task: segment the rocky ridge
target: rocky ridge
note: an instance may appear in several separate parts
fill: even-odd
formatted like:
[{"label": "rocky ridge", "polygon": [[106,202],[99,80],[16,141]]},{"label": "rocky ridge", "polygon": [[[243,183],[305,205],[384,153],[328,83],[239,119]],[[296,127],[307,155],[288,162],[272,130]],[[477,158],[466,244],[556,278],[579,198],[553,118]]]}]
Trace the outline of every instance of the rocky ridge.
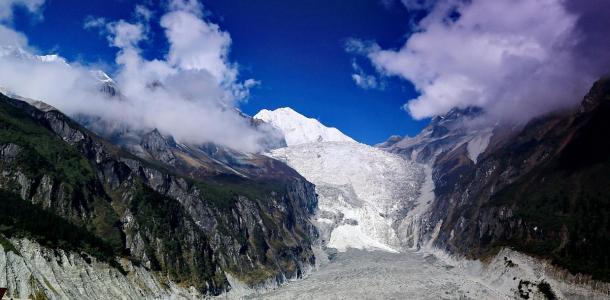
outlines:
[{"label": "rocky ridge", "polygon": [[[234,177],[230,176],[186,177],[172,171],[171,165],[155,160],[146,161],[120,149],[93,134],[54,109],[41,110],[23,101],[0,96],[1,166],[0,187],[5,194],[33,204],[22,208],[66,224],[85,229],[84,235],[89,236],[91,243],[86,245],[70,244],[68,236],[51,232],[47,235],[29,231],[31,224],[21,223],[10,224],[2,232],[8,248],[24,239],[38,239],[51,249],[64,249],[90,257],[92,261],[101,261],[130,277],[132,272],[119,265],[119,261],[126,260],[145,269],[156,278],[167,278],[156,283],[164,287],[167,292],[171,282],[180,286],[192,286],[200,294],[215,295],[232,289],[226,274],[252,286],[271,280],[281,282],[289,278],[300,276],[315,262],[310,243],[317,235],[308,218],[317,205],[313,186],[287,167],[282,168],[285,173],[272,179]],[[18,283],[29,286],[32,293],[42,293],[51,298],[60,297],[61,287],[46,284],[44,279]],[[45,258],[50,262],[55,258],[51,255]]]}]

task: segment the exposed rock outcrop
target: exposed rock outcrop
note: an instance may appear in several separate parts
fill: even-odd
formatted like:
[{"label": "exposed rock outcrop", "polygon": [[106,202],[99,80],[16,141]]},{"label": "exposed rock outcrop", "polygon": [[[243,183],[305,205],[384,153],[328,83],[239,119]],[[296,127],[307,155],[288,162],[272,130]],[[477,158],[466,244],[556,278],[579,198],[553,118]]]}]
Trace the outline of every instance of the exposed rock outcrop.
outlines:
[{"label": "exposed rock outcrop", "polygon": [[[215,295],[231,289],[226,273],[252,286],[272,279],[279,282],[301,275],[315,260],[310,246],[317,234],[309,219],[317,204],[313,186],[291,169],[279,162],[269,162],[277,167],[269,172],[270,176],[247,177],[227,175],[207,176],[188,174],[172,166],[173,154],[166,151],[167,140],[158,133],[145,140],[144,147],[157,151],[153,160],[148,161],[130,154],[88,131],[55,109],[42,111],[22,101],[0,96],[0,189],[35,205],[26,209],[43,209],[80,228],[84,228],[99,248],[109,250],[93,257],[120,271],[117,262],[123,259],[156,277],[164,278],[180,286],[193,286],[197,293]],[[27,228],[5,231],[17,238],[37,238],[36,233],[27,232]],[[64,241],[60,239],[50,244],[52,249],[62,249]],[[74,245],[72,250],[86,253],[89,248]],[[56,295],[50,288],[41,290],[48,296]],[[282,173],[273,173],[274,169],[281,169]],[[124,270],[130,277],[133,270]],[[171,291],[165,286],[164,294]],[[62,288],[51,284],[56,289]]]}]

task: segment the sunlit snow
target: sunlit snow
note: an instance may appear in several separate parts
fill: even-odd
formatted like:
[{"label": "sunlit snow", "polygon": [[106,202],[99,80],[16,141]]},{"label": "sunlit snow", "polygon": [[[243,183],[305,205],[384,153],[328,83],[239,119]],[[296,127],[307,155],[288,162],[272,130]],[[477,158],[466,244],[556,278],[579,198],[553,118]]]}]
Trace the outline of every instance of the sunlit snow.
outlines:
[{"label": "sunlit snow", "polygon": [[290,108],[280,108],[273,111],[264,109],[257,113],[254,118],[264,121],[278,128],[284,134],[287,145],[290,146],[313,142],[337,141],[350,142],[355,142],[352,138],[348,137],[337,129],[332,127],[326,127],[317,120],[312,118],[308,118],[296,112]]}]

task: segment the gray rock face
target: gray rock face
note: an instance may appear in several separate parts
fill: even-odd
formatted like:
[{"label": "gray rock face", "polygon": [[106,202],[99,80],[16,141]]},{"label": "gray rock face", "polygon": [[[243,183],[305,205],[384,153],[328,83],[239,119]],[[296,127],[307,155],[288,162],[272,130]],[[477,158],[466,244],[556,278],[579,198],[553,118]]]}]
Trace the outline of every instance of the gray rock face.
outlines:
[{"label": "gray rock face", "polygon": [[[417,137],[380,145],[383,149],[403,155],[407,158],[431,165],[434,184],[434,196],[423,226],[419,226],[419,235],[431,245],[453,254],[473,258],[490,257],[503,247],[510,247],[528,254],[552,260],[560,268],[565,268],[592,286],[608,286],[596,280],[609,281],[609,271],[607,248],[609,242],[608,211],[607,203],[609,178],[607,171],[610,165],[610,142],[606,139],[610,109],[610,85],[608,79],[597,82],[585,97],[580,108],[571,111],[559,112],[532,121],[524,126],[512,127],[495,126],[491,129],[453,126],[460,123],[469,123],[470,114],[461,113],[455,118],[448,116],[435,118]],[[489,135],[486,142],[482,142],[481,135]]]},{"label": "gray rock face", "polygon": [[506,245],[530,254],[551,259],[559,266],[576,273],[588,274],[594,279],[608,281],[610,266],[606,249],[609,242],[608,227],[609,210],[606,204],[610,194],[606,190],[610,180],[606,173],[610,165],[610,144],[606,137],[606,129],[610,125],[608,121],[610,85],[608,80],[601,80],[592,87],[579,109],[554,114],[532,121],[521,129],[503,132],[505,139],[497,141],[494,151],[475,164],[466,160],[463,150],[457,149],[439,156],[435,165],[436,198],[433,219],[443,222],[435,244],[451,252],[465,254],[472,257],[487,255],[495,248]]},{"label": "gray rock face", "polygon": [[21,150],[21,147],[17,145],[10,143],[0,146],[0,158],[3,160],[9,161],[13,161],[17,156]]},{"label": "gray rock face", "polygon": [[[214,295],[231,289],[225,273],[251,286],[271,280],[281,282],[289,278],[300,277],[315,261],[310,245],[318,234],[308,219],[318,205],[313,186],[284,164],[266,159],[268,176],[254,177],[184,177],[168,171],[175,160],[172,144],[158,132],[152,132],[143,139],[142,146],[155,155],[155,163],[151,163],[125,152],[91,133],[56,110],[41,111],[24,102],[0,96],[0,109],[10,110],[25,123],[36,128],[36,134],[46,141],[53,141],[52,151],[72,158],[57,160],[25,144],[0,141],[0,189],[17,193],[23,199],[50,211],[88,230],[118,249],[113,260],[122,257],[155,278],[165,278],[181,286],[192,286],[197,293]],[[52,298],[63,295],[52,291],[64,288],[59,281],[48,289],[34,289]],[[39,157],[42,168],[32,168],[34,161],[24,161],[25,154]],[[157,281],[164,291],[160,295],[171,292],[170,288]],[[69,166],[63,163],[73,160],[78,163]],[[69,291],[87,297],[82,291]],[[15,121],[0,119],[0,123]],[[129,276],[135,271],[127,270]]]},{"label": "gray rock face", "polygon": [[138,266],[127,260],[122,261],[124,269],[128,270],[127,276],[106,263],[100,262],[94,259],[87,261],[80,254],[59,249],[52,249],[46,248],[33,241],[25,239],[15,239],[10,241],[15,247],[17,252],[10,251],[3,247],[0,251],[0,270],[6,271],[0,273],[0,285],[8,288],[7,297],[26,299],[31,298],[62,299],[141,299],[145,298],[154,299],[168,298],[179,299],[189,299],[205,297],[195,289],[182,287],[174,282],[160,278],[144,266]]},{"label": "gray rock face", "polygon": [[483,113],[480,108],[472,107],[463,109],[453,109],[445,115],[433,118],[429,125],[420,132],[417,136],[401,138],[397,136],[392,136],[385,142],[376,146],[381,149],[404,156],[406,158],[422,163],[433,163],[436,157],[441,154],[451,151],[476,139],[484,137],[488,138],[493,128],[475,121]]},{"label": "gray rock face", "polygon": [[176,147],[175,141],[171,138],[166,138],[162,136],[160,132],[156,128],[154,130],[144,135],[140,144],[144,150],[148,152],[151,158],[160,161],[169,165],[174,165],[176,160],[175,156],[171,150],[171,148]]}]

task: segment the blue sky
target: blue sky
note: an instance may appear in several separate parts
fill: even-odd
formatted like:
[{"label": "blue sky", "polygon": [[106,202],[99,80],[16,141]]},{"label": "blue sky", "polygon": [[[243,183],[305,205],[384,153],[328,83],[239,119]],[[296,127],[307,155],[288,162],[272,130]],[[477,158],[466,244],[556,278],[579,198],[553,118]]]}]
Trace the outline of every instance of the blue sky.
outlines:
[{"label": "blue sky", "polygon": [[[263,108],[273,109],[288,106],[327,125],[336,127],[359,141],[370,144],[381,142],[391,134],[414,135],[427,123],[427,119],[415,121],[400,107],[408,100],[418,96],[408,81],[394,77],[383,78],[385,89],[364,89],[357,86],[351,78],[353,60],[367,72],[374,73],[370,62],[345,51],[345,43],[350,38],[373,40],[385,49],[399,48],[405,41],[409,28],[409,15],[406,9],[398,3],[388,6],[379,1],[356,0],[352,1],[260,1],[208,0],[203,2],[209,21],[219,24],[232,38],[230,60],[238,64],[241,79],[253,78],[260,81],[260,85],[252,89],[248,101],[241,104],[241,109],[251,115]],[[105,36],[82,27],[86,16],[103,17],[109,20],[132,19],[135,5],[146,1],[97,0],[87,1],[48,0],[44,7],[42,20],[35,20],[23,12],[15,12],[14,28],[25,33],[31,44],[44,52],[56,52],[72,61],[96,64],[112,74],[117,49],[109,47]],[[148,58],[161,58],[167,51],[167,43],[161,30],[154,18],[151,27],[151,39],[143,44],[144,55]],[[162,8],[149,5],[157,15],[162,14]]]}]

